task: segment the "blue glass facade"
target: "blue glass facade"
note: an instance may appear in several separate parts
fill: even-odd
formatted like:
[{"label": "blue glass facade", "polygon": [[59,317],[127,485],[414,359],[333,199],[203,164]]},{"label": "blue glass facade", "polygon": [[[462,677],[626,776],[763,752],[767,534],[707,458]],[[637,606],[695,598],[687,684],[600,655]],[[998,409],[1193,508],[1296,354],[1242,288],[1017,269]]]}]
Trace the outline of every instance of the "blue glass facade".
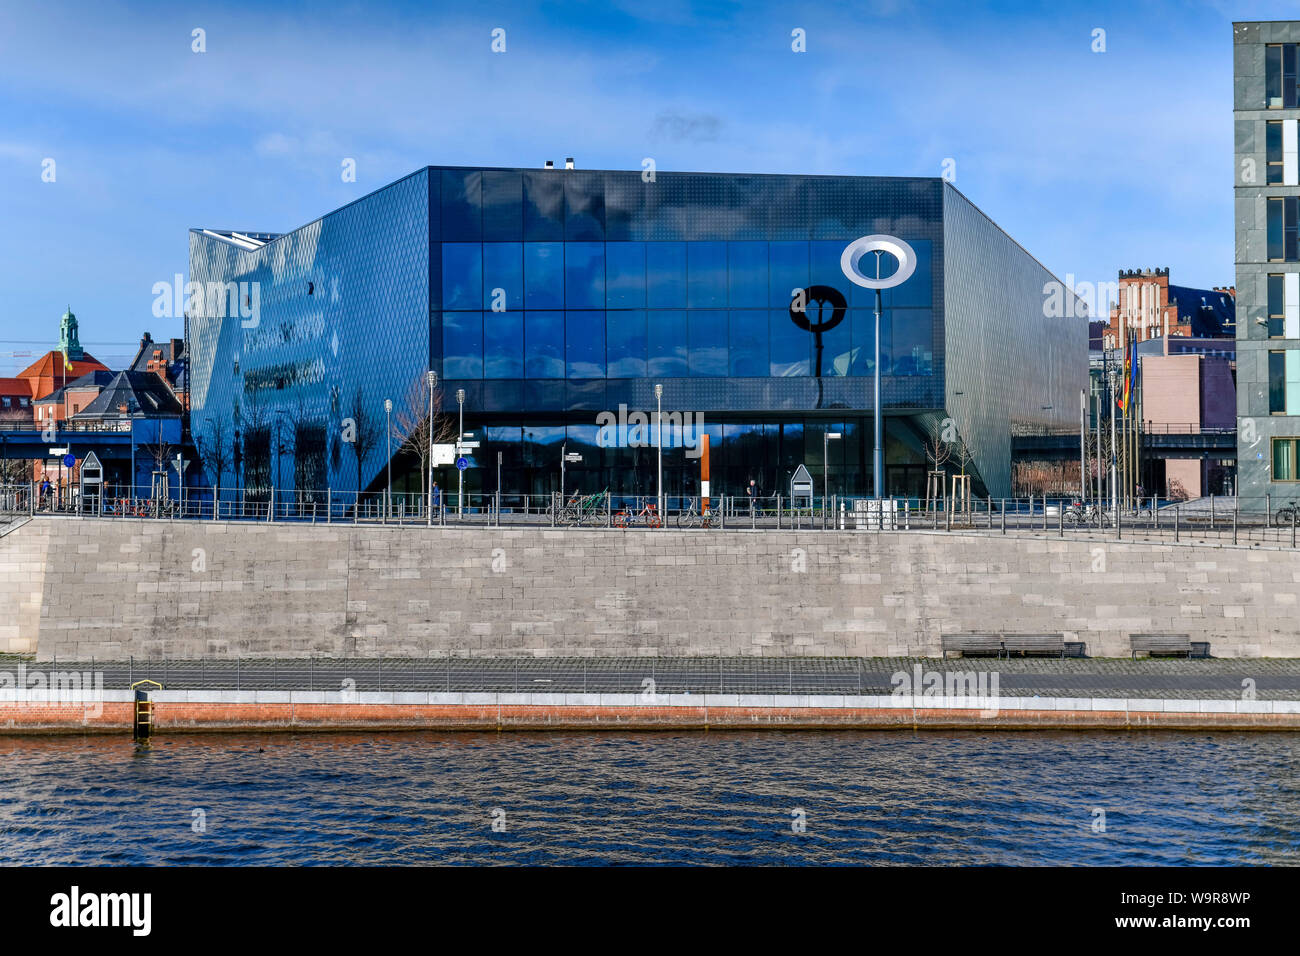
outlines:
[{"label": "blue glass facade", "polygon": [[[966,201],[940,179],[658,173],[649,183],[638,172],[428,168],[256,249],[202,229],[191,232],[191,281],[203,283],[259,282],[261,313],[254,329],[249,319],[191,314],[194,433],[225,416],[244,444],[241,480],[247,486],[355,488],[373,483],[385,464],[382,443],[360,462],[338,435],[355,406],[380,419],[385,397],[399,403],[428,368],[437,371],[445,394],[466,391],[466,429],[483,429],[482,468],[467,475],[472,490],[496,490],[495,450],[503,453],[502,491],[537,493],[557,488],[559,446],[566,440],[584,456],[572,473],[579,487],[641,493],[653,490],[654,449],[606,441],[595,426],[598,412],[654,412],[654,384],[663,384],[663,411],[702,415],[711,439],[715,490],[738,494],[751,477],[768,493],[785,492],[789,473],[801,462],[820,475],[825,430],[844,434],[831,448],[831,492],[854,494],[870,489],[875,293],[847,281],[839,262],[848,241],[881,232],[905,239],[917,253],[917,270],[905,283],[882,294],[881,355],[889,491],[916,494],[925,479],[922,424],[951,405],[945,351],[947,298],[968,296],[970,279],[946,281],[945,253],[954,231],[949,206]],[[1019,267],[1027,280],[999,299],[1000,311],[973,320],[992,345],[1059,352],[1061,369],[1076,360],[1086,380],[1086,329],[1046,328],[1040,287],[1052,276],[985,219],[991,243],[978,223],[960,232],[960,241],[992,251],[988,276]],[[1037,381],[1032,358],[1018,372],[1033,418],[1053,418],[1042,406],[1064,408],[1068,374]],[[1005,421],[1006,408],[974,423],[994,453],[976,461],[976,476],[996,495],[1010,478],[991,436]],[[678,434],[666,462],[666,491],[691,493],[697,461],[683,455]],[[280,431],[321,431],[303,447],[274,437]],[[792,313],[791,300],[819,288],[802,315]],[[991,382],[981,401],[1007,384]]]}]

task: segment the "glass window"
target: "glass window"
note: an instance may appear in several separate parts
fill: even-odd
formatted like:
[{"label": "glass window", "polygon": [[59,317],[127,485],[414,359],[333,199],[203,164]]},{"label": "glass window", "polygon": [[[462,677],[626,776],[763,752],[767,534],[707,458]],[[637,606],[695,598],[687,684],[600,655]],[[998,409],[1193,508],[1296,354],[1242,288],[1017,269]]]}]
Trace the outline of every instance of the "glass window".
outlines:
[{"label": "glass window", "polygon": [[483,237],[485,241],[520,241],[523,237],[523,181],[520,173],[500,171],[483,171],[482,176],[483,218]]},{"label": "glass window", "polygon": [[1282,107],[1287,108],[1293,108],[1297,107],[1296,90],[1296,72],[1297,48],[1296,44],[1290,43],[1282,45]]},{"label": "glass window", "polygon": [[[815,336],[813,343],[814,353],[813,358],[814,364],[813,373],[826,377],[841,377],[853,374],[853,360],[852,325],[850,316],[847,310],[838,324],[822,333],[821,337],[822,353],[820,357],[820,372],[818,368],[817,343]],[[828,321],[833,315],[833,308],[827,307],[824,313]]]},{"label": "glass window", "polygon": [[688,366],[690,375],[695,377],[726,376],[728,372],[727,347],[728,334],[727,325],[728,312],[721,310],[691,311],[688,316]]},{"label": "glass window", "polygon": [[732,307],[749,308],[765,308],[767,304],[768,288],[768,244],[764,242],[729,242],[728,247],[728,302]]},{"label": "glass window", "polygon": [[481,312],[443,312],[443,361],[444,377],[448,379],[478,379],[483,377],[483,317]]},{"label": "glass window", "polygon": [[565,305],[571,309],[602,309],[605,302],[605,279],[604,244],[597,242],[566,242],[564,251],[565,263]]},{"label": "glass window", "polygon": [[1269,351],[1268,357],[1269,408],[1270,414],[1284,414],[1286,407],[1286,386],[1285,351]]},{"label": "glass window", "polygon": [[648,308],[680,308],[686,306],[686,257],[685,242],[651,242],[646,244],[647,304]]},{"label": "glass window", "polygon": [[606,312],[606,342],[609,378],[645,378],[647,371],[647,351],[646,312],[642,310],[614,311]]},{"label": "glass window", "polygon": [[769,307],[788,309],[796,289],[805,289],[809,284],[809,243],[783,241],[769,243],[770,280]]},{"label": "glass window", "polygon": [[[907,240],[916,255],[917,264],[913,275],[900,286],[885,291],[882,296],[882,304],[886,307],[913,307],[930,308],[933,303],[932,244],[931,240]],[[874,291],[854,285],[851,303],[874,309]]]},{"label": "glass window", "polygon": [[524,244],[525,303],[527,308],[562,308],[564,301],[564,244],[560,242],[532,242]]},{"label": "glass window", "polygon": [[525,344],[525,374],[527,378],[561,379],[565,377],[565,364],[564,313],[556,311],[527,311],[524,318],[525,324],[524,338]]},{"label": "glass window", "polygon": [[538,172],[523,173],[524,201],[524,241],[558,241],[564,239],[564,188],[557,172]]},{"label": "glass window", "polygon": [[890,309],[887,316],[882,316],[882,324],[888,319],[890,332],[889,341],[889,358],[883,361],[890,374],[898,376],[905,375],[932,375],[932,314],[929,310],[909,309]]},{"label": "glass window", "polygon": [[691,242],[686,244],[688,255],[688,305],[692,308],[714,308],[727,306],[727,244],[720,242]]},{"label": "glass window", "polygon": [[483,305],[482,245],[478,243],[442,243],[443,280],[443,307],[449,310],[481,309]]},{"label": "glass window", "polygon": [[520,312],[489,312],[483,314],[484,369],[482,377],[492,379],[518,379],[524,377],[523,356],[523,318]]},{"label": "glass window", "polygon": [[1271,121],[1266,124],[1266,155],[1267,169],[1266,184],[1281,184],[1283,180],[1283,164],[1282,121]]},{"label": "glass window", "polygon": [[729,316],[729,352],[730,374],[734,377],[768,377],[770,373],[768,338],[768,319],[766,310],[732,310]]},{"label": "glass window", "polygon": [[565,313],[567,377],[578,379],[605,378],[605,313],[601,311],[569,311]]},{"label": "glass window", "polygon": [[1284,275],[1272,274],[1268,276],[1267,299],[1267,333],[1270,338],[1283,337],[1285,328],[1285,310]]},{"label": "glass window", "polygon": [[1282,68],[1281,45],[1267,45],[1266,50],[1266,107],[1271,108],[1282,108]]},{"label": "glass window", "polygon": [[[854,290],[859,288],[849,281],[844,275],[840,265],[840,259],[846,243],[838,241],[814,241],[809,244],[810,264],[809,284],[826,286],[835,289],[843,297],[846,303],[853,301]],[[873,291],[870,304],[875,304]]]},{"label": "glass window", "polygon": [[1296,481],[1298,472],[1297,467],[1297,450],[1300,445],[1300,439],[1294,438],[1273,438],[1272,443],[1272,481]]},{"label": "glass window", "polygon": [[522,243],[484,243],[483,248],[483,308],[496,311],[510,311],[523,309],[523,266],[522,262],[523,248]]},{"label": "glass window", "polygon": [[[874,374],[875,341],[875,323],[874,310],[851,309],[849,318],[845,321],[851,323],[852,350],[849,375],[857,376],[870,376]],[[882,338],[881,346],[882,364],[882,374],[888,370],[888,317],[885,313],[881,318]]]},{"label": "glass window", "polygon": [[1284,253],[1284,198],[1270,198],[1267,202],[1267,258],[1271,261],[1282,261]]},{"label": "glass window", "polygon": [[686,313],[681,311],[658,310],[647,313],[647,371],[650,378],[687,377],[687,326]]},{"label": "glass window", "polygon": [[441,174],[441,235],[444,240],[477,242],[482,240],[482,172],[476,171],[443,170]]},{"label": "glass window", "polygon": [[770,375],[774,377],[805,376],[811,375],[811,335],[794,324],[787,310],[769,310]]},{"label": "glass window", "polygon": [[611,308],[644,308],[646,304],[646,283],[645,242],[611,242],[606,244],[606,305]]},{"label": "glass window", "polygon": [[566,171],[563,175],[564,196],[566,219],[564,239],[571,241],[603,241],[605,237],[604,226],[604,200],[603,183],[600,174],[584,171]]}]

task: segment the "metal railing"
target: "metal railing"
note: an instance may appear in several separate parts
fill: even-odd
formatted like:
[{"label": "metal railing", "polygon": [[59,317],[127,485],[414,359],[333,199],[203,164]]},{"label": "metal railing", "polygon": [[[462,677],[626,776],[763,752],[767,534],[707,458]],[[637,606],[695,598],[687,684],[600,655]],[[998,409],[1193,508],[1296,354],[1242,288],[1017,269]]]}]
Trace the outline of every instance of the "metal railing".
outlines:
[{"label": "metal railing", "polygon": [[1071,495],[968,499],[897,497],[878,502],[868,498],[718,495],[710,497],[666,496],[661,505],[654,496],[595,493],[582,495],[469,493],[436,495],[431,513],[424,492],[395,492],[224,490],[218,495],[153,496],[147,488],[127,489],[108,483],[100,496],[62,500],[34,485],[0,485],[0,515],[63,515],[121,520],[140,519],[456,527],[538,526],[620,530],[739,530],[945,532],[1042,535],[1208,541],[1295,548],[1300,520],[1300,498],[1210,496],[1189,501],[1173,501],[1157,496],[1130,500],[1116,509],[1108,499],[1100,502]]}]

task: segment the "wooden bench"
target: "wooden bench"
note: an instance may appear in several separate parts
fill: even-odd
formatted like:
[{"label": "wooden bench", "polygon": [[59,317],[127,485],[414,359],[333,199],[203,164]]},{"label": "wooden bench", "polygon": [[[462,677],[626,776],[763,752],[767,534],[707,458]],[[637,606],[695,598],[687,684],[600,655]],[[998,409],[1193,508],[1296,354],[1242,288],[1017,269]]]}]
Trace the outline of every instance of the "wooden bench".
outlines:
[{"label": "wooden bench", "polygon": [[1003,654],[1002,635],[994,633],[962,633],[958,634],[943,634],[941,638],[943,656],[946,657],[950,651],[954,651],[963,656],[974,654],[992,654],[999,657]]},{"label": "wooden bench", "polygon": [[1008,657],[1014,652],[1018,652],[1023,656],[1030,654],[1050,654],[1064,658],[1066,649],[1064,635],[1058,634],[1002,634],[1004,649]]},{"label": "wooden bench", "polygon": [[1194,656],[1209,657],[1209,642],[1192,641],[1188,634],[1129,634],[1133,660],[1136,659],[1139,652],[1144,652],[1149,656],[1160,654],[1185,654],[1189,659]]}]

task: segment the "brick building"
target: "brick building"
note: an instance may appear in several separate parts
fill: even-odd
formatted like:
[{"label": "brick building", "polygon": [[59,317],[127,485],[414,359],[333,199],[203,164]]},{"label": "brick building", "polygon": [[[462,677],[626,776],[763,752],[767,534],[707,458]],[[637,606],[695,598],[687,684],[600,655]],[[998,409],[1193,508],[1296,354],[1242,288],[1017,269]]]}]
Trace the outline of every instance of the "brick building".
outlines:
[{"label": "brick building", "polygon": [[1113,349],[1121,346],[1128,331],[1136,331],[1140,342],[1164,336],[1186,336],[1202,338],[1231,338],[1235,336],[1235,286],[1206,289],[1171,285],[1168,267],[1142,270],[1136,269],[1120,270],[1118,274],[1118,300],[1111,307],[1109,320],[1102,334],[1102,347]]}]

